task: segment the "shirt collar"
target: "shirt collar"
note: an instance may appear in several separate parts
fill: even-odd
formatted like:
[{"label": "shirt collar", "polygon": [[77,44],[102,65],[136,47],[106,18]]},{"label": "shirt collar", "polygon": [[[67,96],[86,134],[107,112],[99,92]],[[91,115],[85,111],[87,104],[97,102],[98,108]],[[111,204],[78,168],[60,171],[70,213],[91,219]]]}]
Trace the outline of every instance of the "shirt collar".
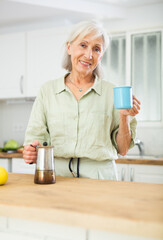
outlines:
[{"label": "shirt collar", "polygon": [[61,77],[60,82],[59,80],[56,86],[55,84],[55,88],[54,91],[57,95],[58,94],[66,90],[65,79],[69,73],[68,72],[65,76]]},{"label": "shirt collar", "polygon": [[[70,74],[68,73],[63,77],[61,78],[57,85],[56,87],[55,85],[55,90],[54,90],[56,94],[58,94],[64,91],[66,91],[67,87],[66,89],[65,80],[65,78]],[[99,95],[101,95],[102,90],[101,87],[101,81],[97,76],[96,74],[94,83],[93,85],[91,89],[92,89]]]},{"label": "shirt collar", "polygon": [[98,78],[96,74],[94,83],[93,85],[92,88],[98,95],[101,95],[102,92],[101,79]]}]

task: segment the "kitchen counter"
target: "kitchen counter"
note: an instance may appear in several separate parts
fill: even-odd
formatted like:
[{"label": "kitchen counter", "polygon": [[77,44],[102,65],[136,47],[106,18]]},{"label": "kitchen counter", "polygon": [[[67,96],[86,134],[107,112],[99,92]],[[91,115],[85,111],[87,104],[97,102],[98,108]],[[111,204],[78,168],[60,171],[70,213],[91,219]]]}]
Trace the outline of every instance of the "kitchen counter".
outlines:
[{"label": "kitchen counter", "polygon": [[42,185],[34,184],[33,180],[35,176],[27,174],[16,174],[10,173],[7,184],[0,186],[0,216],[7,217],[54,223],[74,226],[89,229],[93,229],[124,234],[157,238],[163,238],[163,185],[157,184],[153,184],[129,182],[122,182],[88,179],[57,177],[56,184]]},{"label": "kitchen counter", "polygon": [[[159,157],[161,158],[152,158],[154,159],[147,157],[149,156],[142,156],[144,157],[139,156],[135,156],[135,158],[131,157],[129,155],[126,157],[118,158],[116,161],[116,163],[122,163],[133,164],[137,164],[154,165],[163,165],[163,158]],[[23,157],[22,153],[10,153],[0,152],[0,158],[23,158]]]},{"label": "kitchen counter", "polygon": [[21,153],[10,153],[4,152],[0,152],[0,158],[23,158],[23,154]]},{"label": "kitchen counter", "polygon": [[133,157],[129,158],[131,157],[129,156],[125,157],[119,158],[116,160],[116,163],[132,164],[136,164],[151,165],[163,165],[163,158],[150,158],[143,156],[142,158],[141,156],[139,157],[140,156],[136,157],[136,155],[133,159]]}]

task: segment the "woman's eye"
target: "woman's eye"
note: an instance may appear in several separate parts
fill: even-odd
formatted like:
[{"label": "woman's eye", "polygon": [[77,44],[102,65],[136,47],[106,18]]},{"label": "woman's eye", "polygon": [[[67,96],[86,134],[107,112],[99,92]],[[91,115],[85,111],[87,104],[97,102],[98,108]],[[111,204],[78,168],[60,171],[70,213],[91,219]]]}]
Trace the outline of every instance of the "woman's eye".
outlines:
[{"label": "woman's eye", "polygon": [[81,47],[85,47],[87,46],[83,43],[81,43]]},{"label": "woman's eye", "polygon": [[99,48],[95,48],[95,49],[96,52],[100,52],[100,49]]}]

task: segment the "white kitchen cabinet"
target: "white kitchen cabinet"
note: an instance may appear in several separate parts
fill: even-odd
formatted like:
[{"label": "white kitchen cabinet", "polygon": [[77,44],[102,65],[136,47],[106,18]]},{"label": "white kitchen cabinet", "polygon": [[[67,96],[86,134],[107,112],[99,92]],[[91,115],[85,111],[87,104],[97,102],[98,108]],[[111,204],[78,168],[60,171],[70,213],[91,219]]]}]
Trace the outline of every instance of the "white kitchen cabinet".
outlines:
[{"label": "white kitchen cabinet", "polygon": [[0,37],[0,99],[25,97],[25,33],[11,33],[9,34],[1,34]]},{"label": "white kitchen cabinet", "polygon": [[0,159],[0,166],[5,168],[7,172],[11,172],[11,159],[3,158],[5,159],[1,158]]},{"label": "white kitchen cabinet", "polygon": [[163,166],[159,165],[152,165],[134,164],[115,164],[117,165],[118,173],[118,180],[121,181],[132,181],[139,182],[152,183],[156,183],[163,184]]},{"label": "white kitchen cabinet", "polygon": [[12,172],[15,173],[21,173],[30,174],[34,174],[35,172],[35,164],[27,164],[23,161],[25,160],[21,158],[13,158],[12,161]]},{"label": "white kitchen cabinet", "polygon": [[128,174],[128,164],[116,164],[118,173],[118,180],[121,181],[128,181],[129,177]]},{"label": "white kitchen cabinet", "polygon": [[131,178],[133,178],[133,181],[139,182],[154,183],[158,183],[163,184],[163,166],[156,165],[152,165],[134,164],[130,164],[130,166],[129,166]]},{"label": "white kitchen cabinet", "polygon": [[36,96],[42,84],[49,80],[53,80],[59,77],[64,75],[66,71],[61,67],[61,61],[63,53],[63,45],[66,40],[67,33],[65,29],[49,29],[47,30],[40,30],[29,32],[27,34],[27,77],[28,81],[27,88],[27,96],[30,97]]}]

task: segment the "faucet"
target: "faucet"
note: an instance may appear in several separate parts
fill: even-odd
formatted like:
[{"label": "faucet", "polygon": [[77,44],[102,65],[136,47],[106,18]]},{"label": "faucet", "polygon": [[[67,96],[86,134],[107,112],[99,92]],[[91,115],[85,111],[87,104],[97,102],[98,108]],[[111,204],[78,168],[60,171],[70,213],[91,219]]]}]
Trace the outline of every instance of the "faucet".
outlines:
[{"label": "faucet", "polygon": [[141,140],[140,142],[140,139],[136,138],[135,141],[135,145],[137,145],[139,150],[139,155],[142,156],[144,155],[144,144]]}]

